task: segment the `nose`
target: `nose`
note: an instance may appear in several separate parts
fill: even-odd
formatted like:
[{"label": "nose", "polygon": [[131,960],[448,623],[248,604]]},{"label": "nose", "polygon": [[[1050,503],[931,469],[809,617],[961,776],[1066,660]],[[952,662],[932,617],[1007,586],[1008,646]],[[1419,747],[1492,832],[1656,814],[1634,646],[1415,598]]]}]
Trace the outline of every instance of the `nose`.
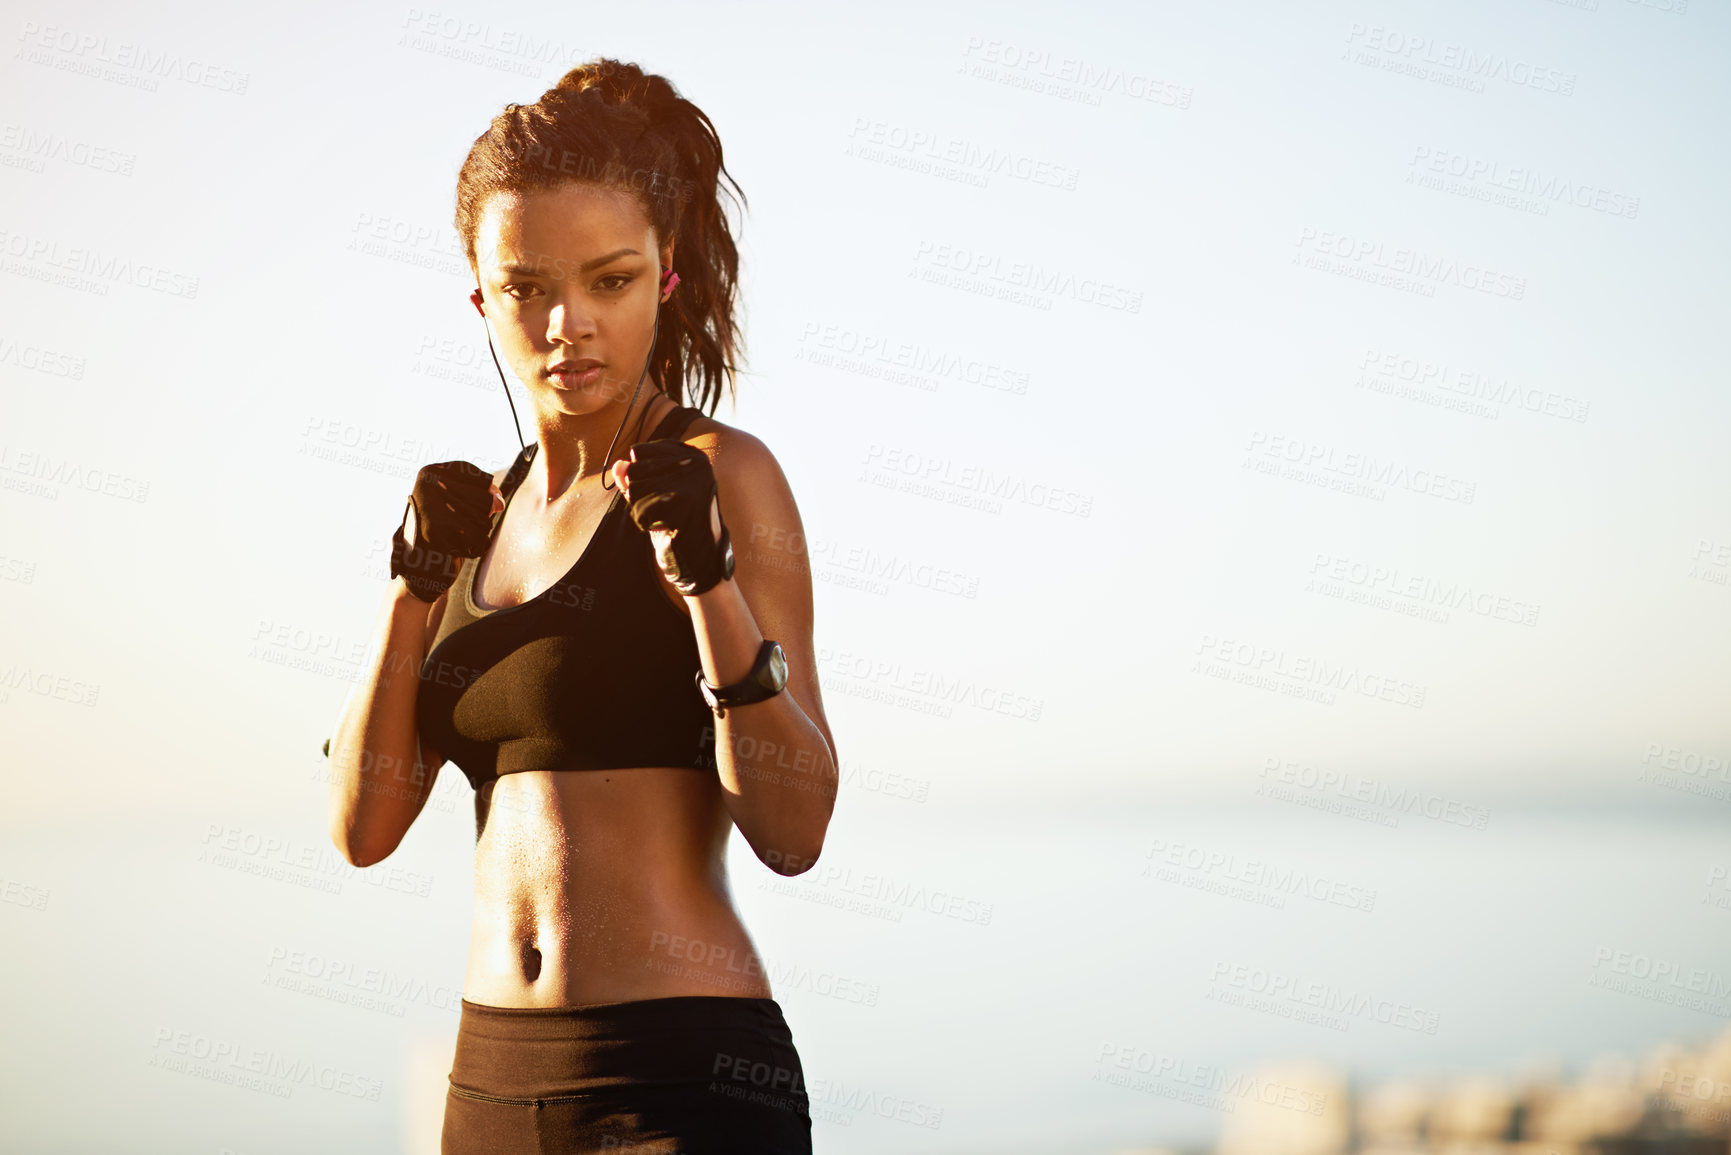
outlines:
[{"label": "nose", "polygon": [[547,336],[550,343],[578,344],[581,339],[595,336],[595,320],[582,295],[574,292],[557,294],[549,311]]}]

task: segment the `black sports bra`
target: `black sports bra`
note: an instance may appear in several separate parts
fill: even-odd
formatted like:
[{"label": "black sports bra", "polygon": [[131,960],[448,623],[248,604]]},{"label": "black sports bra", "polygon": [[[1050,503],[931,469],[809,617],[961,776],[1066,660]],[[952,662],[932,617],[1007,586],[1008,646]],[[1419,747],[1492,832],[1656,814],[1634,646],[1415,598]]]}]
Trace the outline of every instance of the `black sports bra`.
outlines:
[{"label": "black sports bra", "polygon": [[[650,537],[633,523],[617,489],[590,541],[574,566],[546,591],[520,604],[489,611],[475,605],[472,589],[480,558],[465,559],[451,588],[436,636],[421,668],[415,717],[421,738],[461,768],[474,788],[505,774],[539,770],[596,770],[654,766],[714,768],[714,721],[693,680],[702,664],[691,619],[663,593]],[[679,405],[647,438],[679,437],[702,411]],[[516,458],[501,488],[507,504],[524,478],[539,446],[533,442]],[[488,550],[504,516],[503,509],[492,518]]]}]

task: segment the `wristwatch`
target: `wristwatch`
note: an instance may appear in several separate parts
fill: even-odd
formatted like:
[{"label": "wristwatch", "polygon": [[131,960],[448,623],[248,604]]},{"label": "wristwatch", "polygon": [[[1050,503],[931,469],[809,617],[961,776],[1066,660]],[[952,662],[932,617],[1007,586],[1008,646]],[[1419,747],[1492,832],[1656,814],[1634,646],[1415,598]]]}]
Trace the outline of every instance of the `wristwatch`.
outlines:
[{"label": "wristwatch", "polygon": [[717,717],[725,717],[725,709],[753,703],[773,697],[784,689],[788,680],[788,671],[785,654],[777,641],[764,640],[751,670],[741,681],[717,688],[708,683],[701,668],[696,672],[696,683],[706,702]]}]

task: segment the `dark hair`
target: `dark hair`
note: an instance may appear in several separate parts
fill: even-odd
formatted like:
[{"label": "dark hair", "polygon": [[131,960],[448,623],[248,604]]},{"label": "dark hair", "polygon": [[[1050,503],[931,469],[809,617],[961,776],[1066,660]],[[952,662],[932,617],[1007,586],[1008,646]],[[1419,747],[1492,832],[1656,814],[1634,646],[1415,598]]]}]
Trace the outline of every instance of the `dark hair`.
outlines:
[{"label": "dark hair", "polygon": [[680,278],[677,291],[663,304],[651,366],[673,401],[682,403],[688,376],[696,405],[713,415],[723,377],[737,400],[735,375],[744,341],[736,321],[738,253],[720,198],[723,175],[743,206],[745,195],[724,167],[720,140],[709,118],[660,75],[646,74],[636,65],[602,57],[574,67],[533,105],[508,104],[472,146],[458,175],[455,224],[472,268],[476,267],[475,244],[482,209],[490,195],[543,190],[574,182],[620,189],[634,195],[662,242],[675,237],[673,268]]}]

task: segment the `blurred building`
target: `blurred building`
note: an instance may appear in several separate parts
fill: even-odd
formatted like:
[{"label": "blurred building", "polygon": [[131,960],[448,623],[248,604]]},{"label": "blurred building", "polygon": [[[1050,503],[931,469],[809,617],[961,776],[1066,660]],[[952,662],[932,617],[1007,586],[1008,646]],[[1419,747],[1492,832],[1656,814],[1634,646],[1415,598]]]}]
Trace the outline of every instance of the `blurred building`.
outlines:
[{"label": "blurred building", "polygon": [[1321,1065],[1280,1065],[1259,1069],[1251,1078],[1271,1091],[1244,1102],[1228,1117],[1214,1155],[1731,1155],[1731,1034],[1731,1029],[1700,1049],[1668,1043],[1636,1062],[1607,1058],[1572,1076],[1542,1072],[1503,1078],[1480,1076],[1433,1082],[1396,1082],[1353,1088],[1343,1072]]}]

